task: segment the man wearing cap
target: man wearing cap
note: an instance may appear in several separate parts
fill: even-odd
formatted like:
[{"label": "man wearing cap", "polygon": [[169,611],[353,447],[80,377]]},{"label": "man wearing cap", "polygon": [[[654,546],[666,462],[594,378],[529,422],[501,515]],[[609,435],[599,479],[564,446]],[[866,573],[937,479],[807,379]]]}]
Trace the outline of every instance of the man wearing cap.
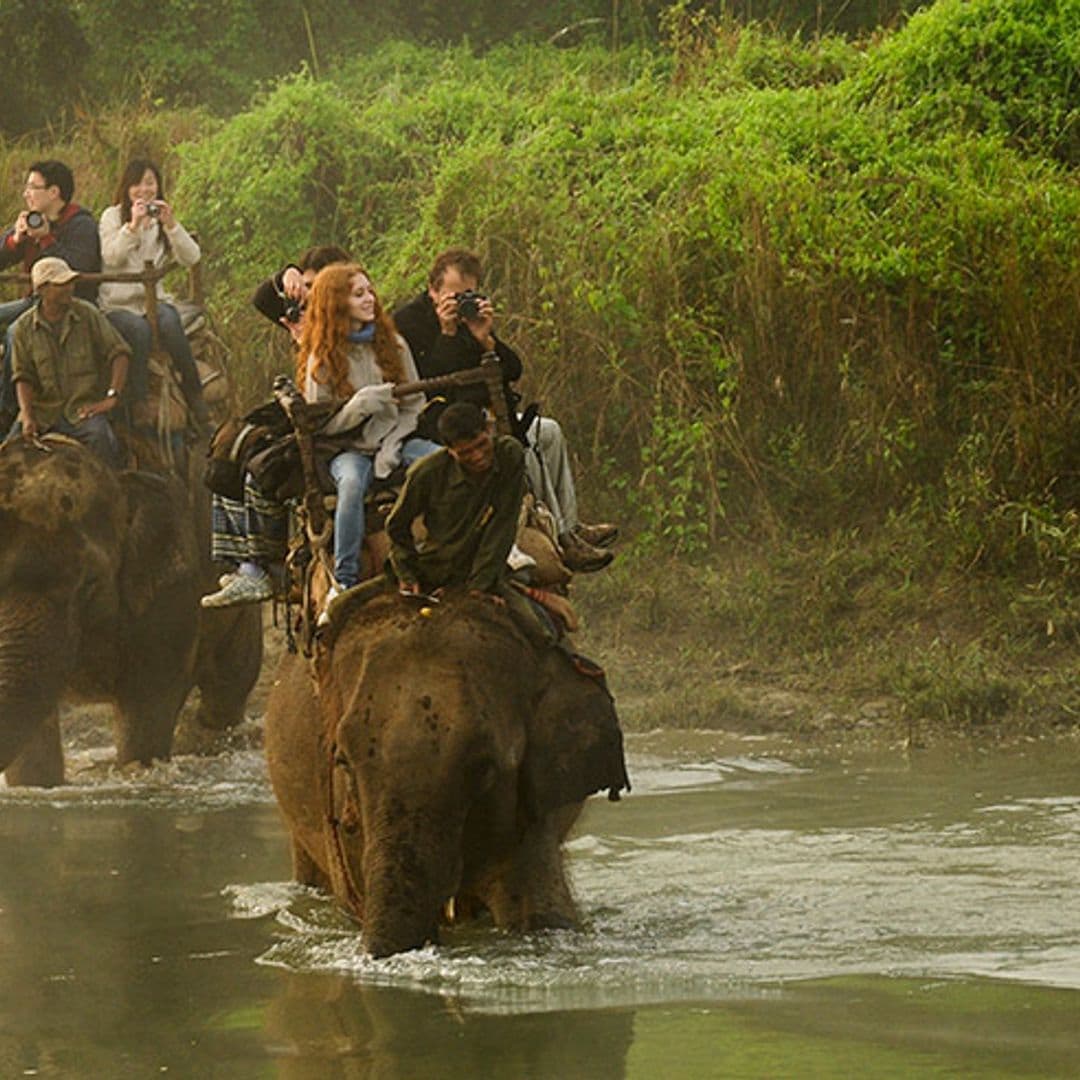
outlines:
[{"label": "man wearing cap", "polygon": [[12,374],[18,402],[18,419],[9,434],[34,437],[49,431],[65,434],[77,439],[115,467],[120,464],[119,447],[107,417],[118,405],[130,358],[130,348],[96,306],[73,296],[77,274],[63,259],[49,256],[37,260],[31,269],[32,286],[41,301],[17,320],[12,329]]}]

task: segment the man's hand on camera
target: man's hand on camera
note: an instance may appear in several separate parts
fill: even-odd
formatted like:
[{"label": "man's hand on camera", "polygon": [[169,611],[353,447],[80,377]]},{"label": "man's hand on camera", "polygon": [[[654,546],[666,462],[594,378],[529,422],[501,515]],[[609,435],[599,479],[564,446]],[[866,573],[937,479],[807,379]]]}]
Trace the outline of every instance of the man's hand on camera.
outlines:
[{"label": "man's hand on camera", "polygon": [[458,315],[456,294],[450,293],[445,293],[434,306],[442,334],[451,337],[456,335],[460,323]]},{"label": "man's hand on camera", "polygon": [[50,224],[47,218],[42,214],[42,224],[36,228],[32,228],[27,221],[29,211],[25,211],[21,213],[19,218],[23,224],[25,236],[34,239],[40,239],[47,235],[50,231]]},{"label": "man's hand on camera", "polygon": [[478,302],[478,317],[468,320],[462,320],[474,337],[486,351],[493,351],[495,347],[495,341],[493,333],[494,312],[491,300],[485,297]]},{"label": "man's hand on camera", "polygon": [[37,437],[40,430],[32,412],[28,411],[20,411],[18,418],[21,424],[22,430],[22,435],[27,439],[33,439]]}]

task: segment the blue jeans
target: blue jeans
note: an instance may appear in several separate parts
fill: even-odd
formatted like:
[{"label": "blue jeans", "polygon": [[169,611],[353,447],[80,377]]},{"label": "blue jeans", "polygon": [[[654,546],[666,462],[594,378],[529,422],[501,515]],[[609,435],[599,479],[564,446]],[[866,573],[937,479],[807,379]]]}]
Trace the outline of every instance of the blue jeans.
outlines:
[{"label": "blue jeans", "polygon": [[[73,424],[61,417],[51,426],[41,432],[62,434],[73,438],[85,446],[114,468],[120,469],[122,463],[118,443],[111,424],[104,415],[95,415]],[[11,439],[21,435],[22,425],[20,420],[16,420],[6,438]]]},{"label": "blue jeans", "polygon": [[[330,460],[329,470],[337,490],[337,500],[334,523],[334,539],[335,579],[344,588],[349,588],[359,581],[360,552],[365,533],[365,501],[374,473],[373,455],[358,451],[344,451]],[[402,463],[407,465],[441,448],[437,443],[414,437],[402,446]]]},{"label": "blue jeans", "polygon": [[11,327],[17,318],[34,305],[37,297],[26,297],[15,301],[0,303],[0,325],[6,325],[3,352],[3,372],[0,384],[0,414],[17,412],[18,406],[12,379],[12,336]]},{"label": "blue jeans", "polygon": [[[205,416],[200,380],[189,342],[184,332],[179,314],[173,304],[159,303],[157,307],[160,344],[170,354],[184,397],[198,419]],[[152,345],[151,328],[146,316],[123,309],[108,311],[106,316],[132,348],[132,362],[127,376],[126,397],[130,404],[145,399],[148,389],[148,361]]]}]

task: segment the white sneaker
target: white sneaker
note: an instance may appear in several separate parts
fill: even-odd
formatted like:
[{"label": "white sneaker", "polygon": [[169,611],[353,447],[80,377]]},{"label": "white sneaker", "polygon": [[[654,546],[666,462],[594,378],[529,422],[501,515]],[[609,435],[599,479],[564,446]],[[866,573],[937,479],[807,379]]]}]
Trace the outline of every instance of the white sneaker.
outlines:
[{"label": "white sneaker", "polygon": [[316,626],[320,628],[327,626],[330,622],[329,609],[332,603],[344,590],[335,582],[329,589],[326,595],[322,609],[317,619]]},{"label": "white sneaker", "polygon": [[272,599],[274,594],[270,577],[265,572],[257,576],[237,573],[217,592],[202,597],[200,602],[202,607],[209,608],[225,607],[248,603],[256,603]]}]

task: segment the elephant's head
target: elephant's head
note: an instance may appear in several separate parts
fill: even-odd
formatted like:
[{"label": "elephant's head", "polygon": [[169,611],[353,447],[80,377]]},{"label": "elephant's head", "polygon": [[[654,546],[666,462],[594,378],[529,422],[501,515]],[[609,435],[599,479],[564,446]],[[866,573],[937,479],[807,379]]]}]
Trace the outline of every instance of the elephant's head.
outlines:
[{"label": "elephant's head", "polygon": [[15,757],[26,736],[53,710],[69,676],[82,666],[94,672],[114,634],[118,611],[116,578],[121,559],[126,503],[118,477],[88,451],[66,442],[49,440],[36,444],[17,439],[0,449],[0,771]]},{"label": "elephant's head", "polygon": [[382,598],[359,610],[317,664],[318,696],[327,734],[327,871],[337,897],[362,920],[366,948],[379,956],[437,941],[440,914],[452,897],[475,897],[491,909],[499,926],[535,926],[546,902],[534,878],[552,874],[563,829],[557,825],[559,808],[572,807],[594,790],[627,787],[620,733],[609,694],[597,681],[578,673],[565,655],[530,646],[506,612],[486,599],[451,596],[426,616],[392,598]]}]

